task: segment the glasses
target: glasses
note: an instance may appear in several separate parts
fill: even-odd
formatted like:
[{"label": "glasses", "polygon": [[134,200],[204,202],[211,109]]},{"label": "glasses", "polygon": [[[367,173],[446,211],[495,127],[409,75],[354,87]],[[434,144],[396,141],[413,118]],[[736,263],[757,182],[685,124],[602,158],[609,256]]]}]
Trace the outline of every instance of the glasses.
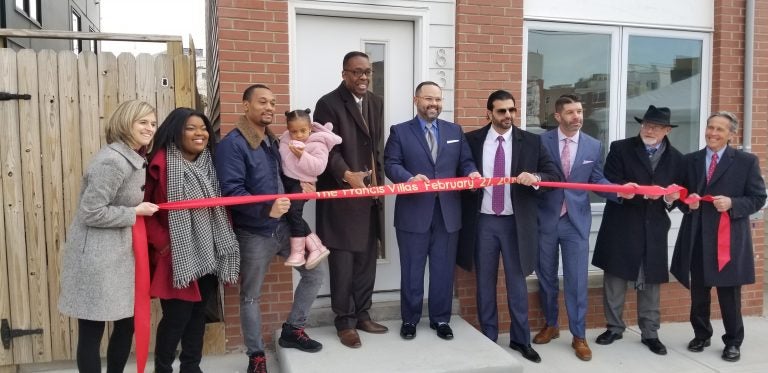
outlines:
[{"label": "glasses", "polygon": [[417,97],[420,99],[421,99],[430,103],[434,102],[435,103],[442,103],[443,99],[440,97],[422,96],[415,96]]},{"label": "glasses", "polygon": [[351,73],[355,78],[360,78],[363,74],[367,77],[371,77],[373,73],[373,70],[369,69],[365,70],[349,70],[345,69],[344,71]]},{"label": "glasses", "polygon": [[653,132],[658,132],[663,130],[667,127],[665,126],[650,124],[643,123],[642,125],[641,123],[641,128],[648,131]]},{"label": "glasses", "polygon": [[500,108],[495,110],[496,113],[500,115],[505,115],[508,111],[510,114],[514,114],[517,113],[517,108],[513,107],[509,108]]}]

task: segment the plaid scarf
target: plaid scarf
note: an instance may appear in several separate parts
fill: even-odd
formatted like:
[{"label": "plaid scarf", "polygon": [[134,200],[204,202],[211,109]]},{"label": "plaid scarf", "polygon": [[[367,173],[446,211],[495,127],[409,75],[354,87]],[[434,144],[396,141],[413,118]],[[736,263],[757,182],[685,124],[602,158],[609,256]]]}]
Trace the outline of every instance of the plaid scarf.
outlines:
[{"label": "plaid scarf", "polygon": [[[209,273],[215,273],[223,283],[236,283],[239,272],[239,247],[224,207],[215,207],[183,210],[171,210],[168,215],[172,254],[173,284],[174,288],[185,288],[192,281]],[[175,145],[171,144],[167,150],[167,186],[169,202],[182,200],[217,197],[221,195],[220,189],[209,149],[205,149],[196,160],[191,162],[185,159]]]}]

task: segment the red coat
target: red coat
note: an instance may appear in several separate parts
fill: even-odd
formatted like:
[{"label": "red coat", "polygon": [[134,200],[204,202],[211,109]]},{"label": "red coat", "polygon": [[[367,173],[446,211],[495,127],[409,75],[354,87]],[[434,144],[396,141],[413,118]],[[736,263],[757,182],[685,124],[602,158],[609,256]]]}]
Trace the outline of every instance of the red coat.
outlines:
[{"label": "red coat", "polygon": [[[151,277],[150,296],[162,299],[176,299],[193,302],[198,302],[202,300],[197,281],[191,281],[188,287],[181,289],[173,288],[172,259],[170,245],[170,237],[167,210],[160,210],[153,215],[145,218],[150,254]],[[144,201],[152,202],[156,204],[167,202],[167,172],[166,153],[165,149],[160,149],[149,163],[146,178]]]}]

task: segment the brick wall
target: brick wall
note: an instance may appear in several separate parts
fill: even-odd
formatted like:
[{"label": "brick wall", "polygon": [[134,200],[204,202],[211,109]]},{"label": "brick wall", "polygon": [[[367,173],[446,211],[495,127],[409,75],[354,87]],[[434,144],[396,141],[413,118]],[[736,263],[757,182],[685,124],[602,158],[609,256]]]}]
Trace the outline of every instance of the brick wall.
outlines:
[{"label": "brick wall", "polygon": [[[221,123],[222,135],[233,129],[233,124],[242,113],[242,92],[251,84],[260,83],[268,85],[276,96],[277,104],[276,114],[289,109],[289,86],[288,63],[289,59],[287,2],[283,0],[217,0],[217,9],[219,20],[218,48],[220,65]],[[290,267],[283,266],[283,259],[276,259],[271,263],[262,291],[261,306],[264,338],[267,343],[272,342],[272,332],[279,327],[287,317],[292,303],[292,275]],[[243,338],[240,328],[238,287],[226,287],[224,297],[224,317],[226,325],[227,349],[243,347]],[[276,119],[283,117],[275,115]]]}]

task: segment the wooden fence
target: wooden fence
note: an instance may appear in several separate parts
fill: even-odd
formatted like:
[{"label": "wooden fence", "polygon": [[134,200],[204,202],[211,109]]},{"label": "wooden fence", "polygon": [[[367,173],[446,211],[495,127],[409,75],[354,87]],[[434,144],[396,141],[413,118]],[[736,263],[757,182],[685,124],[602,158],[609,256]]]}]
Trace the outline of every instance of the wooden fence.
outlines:
[{"label": "wooden fence", "polygon": [[13,338],[9,350],[0,345],[0,366],[74,359],[77,341],[76,322],[61,315],[58,311],[60,252],[66,239],[66,229],[73,219],[77,206],[82,174],[92,156],[104,143],[104,125],[110,114],[120,102],[133,99],[145,100],[157,107],[159,123],[176,106],[194,106],[195,72],[194,54],[182,55],[180,39],[166,55],[141,55],[82,52],[79,56],[70,51],[44,51],[0,49],[0,92],[30,94],[30,99],[0,101],[0,203],[4,207],[0,219],[0,284],[0,319],[6,320],[10,328],[26,330],[42,329],[42,333]]}]

